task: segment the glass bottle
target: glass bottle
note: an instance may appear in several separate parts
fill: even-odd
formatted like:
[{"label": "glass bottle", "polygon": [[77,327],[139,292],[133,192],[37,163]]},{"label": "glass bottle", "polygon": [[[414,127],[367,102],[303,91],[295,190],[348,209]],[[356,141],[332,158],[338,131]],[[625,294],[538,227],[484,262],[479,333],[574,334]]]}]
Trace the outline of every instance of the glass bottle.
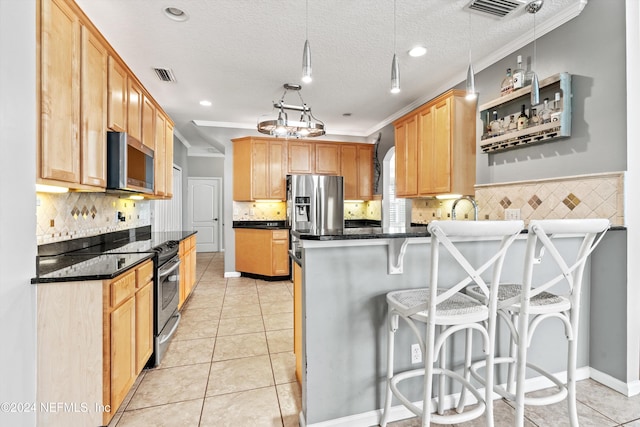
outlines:
[{"label": "glass bottle", "polygon": [[510,115],[510,120],[507,126],[507,132],[513,132],[517,130],[517,121],[516,123],[515,115]]},{"label": "glass bottle", "polygon": [[526,113],[525,110],[525,105],[523,104],[521,108],[521,112],[517,119],[517,130],[522,130],[527,128],[529,123],[529,118]]},{"label": "glass bottle", "polygon": [[516,69],[512,72],[513,82],[513,91],[524,87],[525,77],[525,72],[522,66],[522,56],[518,54],[517,59],[517,65]]},{"label": "glass bottle", "polygon": [[490,122],[491,136],[497,136],[500,134],[501,128],[501,123],[498,119],[498,115],[497,111],[493,110],[493,120]]},{"label": "glass bottle", "polygon": [[532,108],[531,113],[530,120],[529,118],[530,126],[535,126],[539,124],[539,118],[537,112],[538,111],[534,108]]},{"label": "glass bottle", "polygon": [[539,122],[543,124],[545,123],[549,123],[551,120],[551,109],[549,105],[549,99],[545,97],[542,109],[539,113]]},{"label": "glass bottle", "polygon": [[513,80],[511,72],[511,68],[507,68],[505,77],[502,81],[501,86],[501,96],[507,95],[513,91]]}]

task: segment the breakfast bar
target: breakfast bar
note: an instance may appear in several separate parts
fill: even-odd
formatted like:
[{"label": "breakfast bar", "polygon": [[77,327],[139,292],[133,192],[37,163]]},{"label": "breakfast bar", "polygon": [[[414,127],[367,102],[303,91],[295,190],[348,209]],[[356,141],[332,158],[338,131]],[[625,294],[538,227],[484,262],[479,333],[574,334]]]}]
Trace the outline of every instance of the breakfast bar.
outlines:
[{"label": "breakfast bar", "polygon": [[[339,425],[362,426],[377,425],[385,397],[386,343],[386,293],[393,290],[426,287],[429,271],[430,237],[425,226],[390,229],[377,227],[349,229],[331,234],[317,235],[295,231],[300,241],[299,251],[290,255],[300,267],[300,287],[294,298],[301,308],[296,334],[301,334],[301,349],[295,354],[301,365],[302,405],[300,425]],[[585,273],[579,336],[577,374],[578,379],[593,378],[601,382],[622,380],[623,373],[617,371],[626,352],[621,334],[619,344],[606,326],[625,316],[617,306],[626,282],[623,271],[618,271],[616,256],[626,243],[626,229],[613,227],[593,255]],[[566,361],[550,356],[549,348],[565,349],[567,345],[562,330],[551,322],[542,322],[530,348],[530,361],[545,367],[561,379],[566,370]],[[507,255],[502,274],[502,282],[517,282],[521,280],[526,237],[524,231],[516,240]],[[396,335],[396,349],[401,356],[396,359],[397,371],[411,368],[409,348],[416,338],[401,328]],[[470,257],[497,246],[497,240],[478,239],[464,242],[462,246]],[[508,332],[499,323],[497,342],[501,353],[508,349]],[[538,389],[549,387],[551,382],[537,378],[527,378],[527,387]],[[449,351],[450,361],[456,364],[462,361],[462,355],[456,340]],[[391,421],[414,416],[400,406],[393,406]],[[579,240],[568,235],[558,243],[561,248],[574,249]],[[414,394],[407,394],[414,401],[421,401],[419,379]],[[506,382],[506,372],[498,371],[497,383]],[[474,347],[474,357],[481,354],[479,341]],[[602,353],[602,343],[608,340],[606,354]],[[447,271],[440,271],[441,276],[447,279]],[[463,336],[455,338],[462,344]]]}]

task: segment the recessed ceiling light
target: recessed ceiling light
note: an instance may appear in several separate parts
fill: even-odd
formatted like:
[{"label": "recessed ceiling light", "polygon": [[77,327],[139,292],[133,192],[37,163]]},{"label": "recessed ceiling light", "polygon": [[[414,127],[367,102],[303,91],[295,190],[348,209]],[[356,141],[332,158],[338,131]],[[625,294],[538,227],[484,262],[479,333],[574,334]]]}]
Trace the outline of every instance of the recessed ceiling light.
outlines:
[{"label": "recessed ceiling light", "polygon": [[208,107],[212,105],[212,102],[207,100],[202,100],[201,102],[200,100],[200,105],[203,106]]},{"label": "recessed ceiling light", "polygon": [[170,19],[181,22],[185,21],[189,19],[189,15],[184,11],[181,9],[174,7],[167,7],[163,10],[165,14],[169,19]]},{"label": "recessed ceiling light", "polygon": [[419,57],[425,55],[427,51],[426,47],[422,46],[417,46],[409,50],[409,55],[413,57]]}]

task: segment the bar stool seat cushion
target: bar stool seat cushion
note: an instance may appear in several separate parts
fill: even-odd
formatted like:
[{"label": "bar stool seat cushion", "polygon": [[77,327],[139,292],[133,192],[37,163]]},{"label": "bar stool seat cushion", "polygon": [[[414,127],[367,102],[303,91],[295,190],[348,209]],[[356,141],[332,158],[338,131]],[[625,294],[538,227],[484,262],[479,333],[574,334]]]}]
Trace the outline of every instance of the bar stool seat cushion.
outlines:
[{"label": "bar stool seat cushion", "polygon": [[[569,299],[563,296],[544,291],[530,298],[530,314],[541,314],[551,312],[560,312],[565,311],[571,308],[571,303]],[[522,284],[500,284],[497,297],[500,307],[500,303],[519,296],[522,292]],[[481,301],[486,299],[479,286],[473,285],[466,288],[467,294]],[[509,310],[516,312],[520,312],[520,300],[508,306]]]},{"label": "bar stool seat cushion", "polygon": [[[446,300],[436,306],[436,318],[446,324],[452,325],[462,323],[475,322],[485,320],[488,315],[488,308],[478,300],[467,295],[458,292]],[[387,301],[390,307],[394,308],[398,312],[403,315],[425,323],[427,322],[428,314],[427,310],[430,300],[430,288],[419,288],[411,290],[392,291],[387,294]],[[438,294],[442,294],[447,289],[438,289]]]}]

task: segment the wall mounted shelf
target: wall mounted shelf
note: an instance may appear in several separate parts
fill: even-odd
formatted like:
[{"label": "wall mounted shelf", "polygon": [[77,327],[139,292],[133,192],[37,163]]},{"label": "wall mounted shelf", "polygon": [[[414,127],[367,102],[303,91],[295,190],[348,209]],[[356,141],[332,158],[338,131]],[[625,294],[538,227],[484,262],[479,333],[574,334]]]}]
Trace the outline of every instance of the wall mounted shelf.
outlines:
[{"label": "wall mounted shelf", "polygon": [[558,140],[571,136],[571,75],[567,73],[560,73],[540,81],[540,99],[548,98],[550,108],[554,105],[555,94],[560,93],[560,99],[557,106],[557,111],[553,116],[551,122],[530,126],[521,130],[501,133],[493,136],[489,130],[491,118],[495,110],[499,118],[508,118],[512,115],[516,117],[520,114],[522,104],[529,107],[530,116],[533,108],[541,109],[543,105],[530,106],[531,85],[481,105],[479,109],[484,132],[481,138],[480,148],[483,152],[488,154],[518,148],[532,144]]}]

